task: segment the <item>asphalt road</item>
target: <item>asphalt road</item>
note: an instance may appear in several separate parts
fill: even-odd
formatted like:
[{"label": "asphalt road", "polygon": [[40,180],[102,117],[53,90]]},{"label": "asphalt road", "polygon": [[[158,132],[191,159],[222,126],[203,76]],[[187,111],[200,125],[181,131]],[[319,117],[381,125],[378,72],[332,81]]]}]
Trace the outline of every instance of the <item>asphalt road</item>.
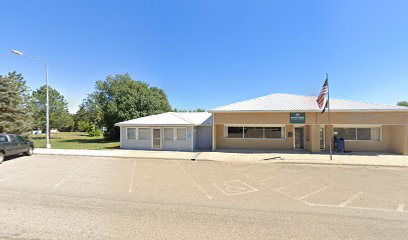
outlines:
[{"label": "asphalt road", "polygon": [[140,160],[115,158],[35,155],[31,157],[16,157],[0,164],[0,239],[408,239],[408,168],[345,167],[333,166],[283,165],[265,162],[253,164],[200,161],[195,162],[170,160]]}]

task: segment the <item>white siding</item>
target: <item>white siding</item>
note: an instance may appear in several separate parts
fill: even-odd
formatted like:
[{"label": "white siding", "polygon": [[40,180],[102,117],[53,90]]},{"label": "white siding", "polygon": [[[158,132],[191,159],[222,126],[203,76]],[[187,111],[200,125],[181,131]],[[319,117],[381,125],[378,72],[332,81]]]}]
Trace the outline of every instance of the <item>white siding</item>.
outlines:
[{"label": "white siding", "polygon": [[[152,128],[161,128],[161,144],[162,142],[161,150],[168,150],[191,151],[192,141],[193,141],[192,132],[192,126],[179,126],[175,127],[171,126],[167,127],[147,127],[151,129],[150,134],[150,140],[139,140],[127,139],[126,127],[121,127],[121,148],[124,149],[147,150],[152,150]],[[187,128],[187,139],[181,141],[176,139],[176,132],[174,132],[175,140],[164,140],[164,128]],[[133,126],[127,126],[131,128]],[[136,126],[132,128],[137,128]]]}]

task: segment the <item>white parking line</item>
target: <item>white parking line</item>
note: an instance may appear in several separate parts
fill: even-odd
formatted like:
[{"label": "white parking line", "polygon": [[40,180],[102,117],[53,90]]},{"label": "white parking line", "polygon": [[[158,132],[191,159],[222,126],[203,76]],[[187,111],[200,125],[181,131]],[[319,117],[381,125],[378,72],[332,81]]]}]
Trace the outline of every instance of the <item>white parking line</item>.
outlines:
[{"label": "white parking line", "polygon": [[175,162],[184,174],[190,178],[194,184],[196,188],[202,192],[207,198],[211,200],[212,198],[196,181],[189,175],[181,165],[177,162]]},{"label": "white parking line", "polygon": [[315,207],[326,207],[339,208],[352,209],[356,209],[367,210],[374,211],[391,212],[400,212],[394,209],[375,208],[364,207],[350,206],[343,206],[335,205],[325,204],[321,204],[311,203],[304,201],[304,203],[310,206]]},{"label": "white parking line", "polygon": [[329,184],[331,185],[327,185],[317,190],[307,194],[298,198],[300,200],[304,199],[320,192],[328,188],[334,184]]},{"label": "white parking line", "polygon": [[342,203],[337,206],[342,207],[343,207],[350,203],[354,200],[359,196],[365,192],[359,191],[359,192],[355,194],[348,199]]},{"label": "white parking line", "polygon": [[312,178],[313,177],[309,177],[305,178],[301,180],[297,181],[287,185],[279,187],[280,188],[276,188],[277,190],[281,190],[289,187],[292,186],[299,184],[308,180]]},{"label": "white parking line", "polygon": [[258,181],[260,182],[264,182],[278,177],[283,175],[285,174],[278,174],[273,176],[260,180]]},{"label": "white parking line", "polygon": [[57,188],[58,187],[67,180],[73,176],[77,173],[82,169],[84,168],[94,160],[92,159],[85,164],[79,168],[77,169],[66,177],[60,181],[56,184],[55,183],[54,188]]},{"label": "white parking line", "polygon": [[404,210],[405,204],[403,203],[399,203],[397,210],[399,212],[403,212]]},{"label": "white parking line", "polygon": [[134,161],[133,164],[132,172],[130,180],[129,185],[128,193],[131,193],[132,191],[134,179],[135,169],[136,165],[136,161]]}]

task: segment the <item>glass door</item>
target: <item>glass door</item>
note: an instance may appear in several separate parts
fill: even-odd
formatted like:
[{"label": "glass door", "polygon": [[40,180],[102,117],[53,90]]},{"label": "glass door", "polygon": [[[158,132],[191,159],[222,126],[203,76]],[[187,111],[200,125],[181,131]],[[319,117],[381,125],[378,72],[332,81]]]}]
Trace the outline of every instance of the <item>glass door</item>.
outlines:
[{"label": "glass door", "polygon": [[153,149],[161,149],[161,129],[153,129]]},{"label": "glass door", "polygon": [[295,127],[295,149],[303,149],[304,147],[304,127]]},{"label": "glass door", "polygon": [[321,150],[325,150],[325,132],[323,127],[321,127],[320,130],[320,148]]}]

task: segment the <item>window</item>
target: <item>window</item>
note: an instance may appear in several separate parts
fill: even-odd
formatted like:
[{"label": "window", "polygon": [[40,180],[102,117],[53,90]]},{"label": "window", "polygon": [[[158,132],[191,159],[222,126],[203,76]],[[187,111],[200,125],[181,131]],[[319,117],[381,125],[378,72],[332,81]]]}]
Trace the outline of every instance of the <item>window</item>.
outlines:
[{"label": "window", "polygon": [[131,139],[135,140],[136,138],[136,128],[127,128],[127,139]]},{"label": "window", "polygon": [[[356,140],[356,129],[354,128],[335,128],[334,130],[336,137],[340,138],[344,138],[346,140]],[[337,131],[337,135],[336,133]]]},{"label": "window", "polygon": [[138,131],[138,139],[141,140],[149,140],[150,138],[150,129],[148,128],[139,128]]},{"label": "window", "polygon": [[371,140],[371,129],[369,128],[357,128],[357,140]]},{"label": "window", "polygon": [[186,140],[187,136],[187,129],[185,128],[177,128],[177,140],[182,141]]},{"label": "window", "polygon": [[5,136],[0,136],[0,142],[8,142],[7,137]]},{"label": "window", "polygon": [[164,140],[169,140],[173,141],[174,139],[174,129],[172,128],[164,128]]},{"label": "window", "polygon": [[243,138],[243,127],[228,127],[227,134],[228,132],[227,137],[230,138]]},{"label": "window", "polygon": [[25,139],[22,137],[18,135],[17,134],[16,139],[18,142],[25,142]]},{"label": "window", "polygon": [[265,127],[265,138],[272,139],[281,139],[285,138],[285,132],[283,127]]},{"label": "window", "polygon": [[380,141],[381,139],[380,134],[381,136],[381,128],[379,127],[373,127],[375,128],[371,128],[371,140],[374,141]]},{"label": "window", "polygon": [[337,138],[343,138],[346,140],[363,140],[380,141],[380,134],[381,130],[380,127],[374,127],[372,128],[334,128],[334,133]]},{"label": "window", "polygon": [[257,139],[284,139],[285,137],[285,128],[283,127],[226,127],[225,130],[225,137],[228,138],[236,138]]},{"label": "window", "polygon": [[244,138],[263,138],[263,127],[244,127]]}]

